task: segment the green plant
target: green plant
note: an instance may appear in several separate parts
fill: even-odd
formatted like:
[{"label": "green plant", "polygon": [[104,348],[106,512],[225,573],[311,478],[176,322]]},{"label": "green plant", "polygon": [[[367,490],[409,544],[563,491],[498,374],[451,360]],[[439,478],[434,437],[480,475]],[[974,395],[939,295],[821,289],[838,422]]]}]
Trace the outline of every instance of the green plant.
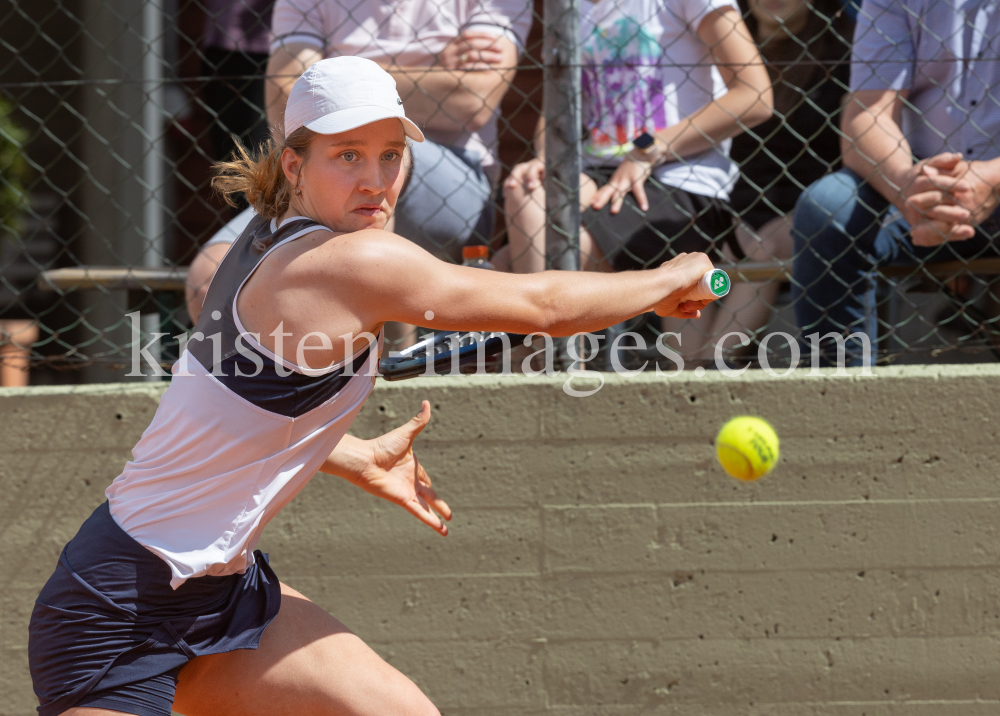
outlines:
[{"label": "green plant", "polygon": [[16,233],[19,228],[21,214],[25,204],[24,183],[27,166],[23,154],[24,145],[28,137],[28,132],[16,124],[13,119],[14,110],[4,99],[0,98],[0,231]]}]

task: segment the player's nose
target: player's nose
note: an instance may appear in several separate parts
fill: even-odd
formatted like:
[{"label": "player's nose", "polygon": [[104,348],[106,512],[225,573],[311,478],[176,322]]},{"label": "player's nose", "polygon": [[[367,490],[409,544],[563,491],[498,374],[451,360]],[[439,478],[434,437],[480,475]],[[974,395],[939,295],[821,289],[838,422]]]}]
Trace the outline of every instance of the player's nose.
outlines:
[{"label": "player's nose", "polygon": [[358,190],[367,194],[378,194],[384,192],[387,186],[382,168],[379,161],[365,163],[364,170],[361,174],[358,181]]}]

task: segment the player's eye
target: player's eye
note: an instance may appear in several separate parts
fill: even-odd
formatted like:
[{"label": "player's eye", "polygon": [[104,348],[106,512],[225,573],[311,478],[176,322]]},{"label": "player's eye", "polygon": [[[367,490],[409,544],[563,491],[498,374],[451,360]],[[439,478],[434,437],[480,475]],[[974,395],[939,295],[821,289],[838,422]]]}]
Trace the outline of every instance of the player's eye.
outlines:
[{"label": "player's eye", "polygon": [[400,156],[399,152],[392,151],[386,152],[383,156],[383,160],[392,162],[398,160]]},{"label": "player's eye", "polygon": [[354,151],[345,152],[341,155],[346,161],[351,162],[356,160],[358,155]]}]

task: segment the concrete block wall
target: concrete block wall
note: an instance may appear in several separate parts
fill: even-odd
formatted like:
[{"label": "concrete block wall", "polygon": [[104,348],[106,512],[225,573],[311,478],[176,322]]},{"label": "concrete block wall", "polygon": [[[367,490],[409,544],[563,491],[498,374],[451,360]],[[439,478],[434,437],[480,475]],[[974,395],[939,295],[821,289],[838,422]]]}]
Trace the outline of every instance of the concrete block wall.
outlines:
[{"label": "concrete block wall", "polygon": [[[400,510],[321,474],[269,526],[262,545],[281,578],[334,614],[424,689],[446,716],[636,715],[695,716],[994,716],[1000,712],[1000,539],[998,367],[882,368],[871,378],[795,375],[781,379],[750,371],[737,381],[717,375],[627,379],[614,376],[591,398],[571,398],[562,391],[563,379],[464,378],[380,384],[354,426],[357,436],[372,437],[409,419],[426,397],[435,415],[416,450],[455,512],[451,536],[443,539]],[[0,715],[28,715],[34,705],[26,668],[26,626],[33,598],[50,572],[62,545],[97,504],[157,407],[158,387],[132,385],[0,391],[0,549],[5,564],[0,576]],[[758,413],[771,421],[781,438],[782,460],[775,472],[757,483],[742,484],[726,476],[714,461],[713,436],[727,417]]]}]

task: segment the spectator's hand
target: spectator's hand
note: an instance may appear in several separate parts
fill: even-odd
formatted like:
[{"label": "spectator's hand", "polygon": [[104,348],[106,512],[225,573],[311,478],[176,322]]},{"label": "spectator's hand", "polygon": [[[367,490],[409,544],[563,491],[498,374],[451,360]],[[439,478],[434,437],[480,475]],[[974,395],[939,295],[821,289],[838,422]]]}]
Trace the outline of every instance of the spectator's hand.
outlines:
[{"label": "spectator's hand", "polygon": [[629,155],[617,168],[606,185],[602,187],[595,193],[591,202],[591,207],[596,210],[601,209],[611,200],[610,214],[614,215],[619,213],[627,193],[632,192],[640,209],[645,212],[649,209],[648,201],[644,188],[645,181],[651,176],[652,164],[635,159]]},{"label": "spectator's hand", "polygon": [[652,308],[660,316],[688,319],[700,318],[700,310],[711,301],[687,301],[683,298],[696,288],[703,275],[715,267],[705,253],[680,253],[674,258],[662,264],[658,270],[665,274],[669,283],[668,295]]},{"label": "spectator's hand", "polygon": [[969,193],[970,184],[958,174],[961,170],[961,154],[943,153],[914,164],[901,181],[900,198],[897,205],[911,229],[911,239],[916,246],[935,246],[946,242],[967,240],[975,234],[975,229],[968,224],[972,213],[964,206],[959,205],[958,198]]},{"label": "spectator's hand", "polygon": [[977,226],[990,216],[1000,204],[1000,195],[997,190],[1000,185],[1000,172],[993,161],[963,161],[958,162],[947,174],[953,178],[965,182],[968,191],[954,193],[955,201],[970,212],[969,225]]},{"label": "spectator's hand", "polygon": [[541,186],[544,179],[545,171],[545,164],[543,160],[535,158],[526,162],[515,165],[512,169],[510,174],[504,184],[504,188],[516,188],[521,185],[525,190],[529,192],[533,191]]},{"label": "spectator's hand", "polygon": [[496,43],[502,36],[480,31],[465,31],[449,43],[438,55],[437,63],[445,69],[463,71],[473,71],[492,70],[498,68],[503,63],[503,53]]}]

